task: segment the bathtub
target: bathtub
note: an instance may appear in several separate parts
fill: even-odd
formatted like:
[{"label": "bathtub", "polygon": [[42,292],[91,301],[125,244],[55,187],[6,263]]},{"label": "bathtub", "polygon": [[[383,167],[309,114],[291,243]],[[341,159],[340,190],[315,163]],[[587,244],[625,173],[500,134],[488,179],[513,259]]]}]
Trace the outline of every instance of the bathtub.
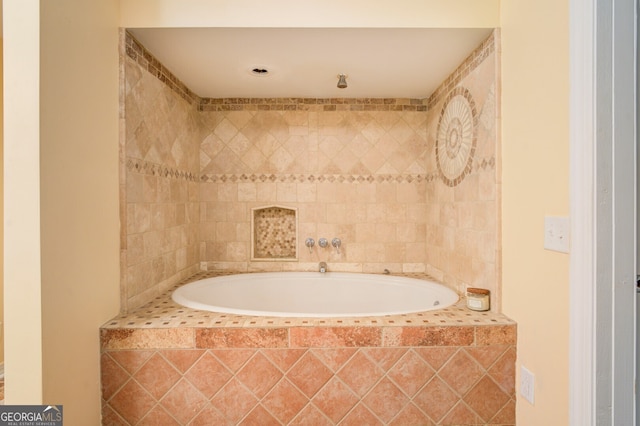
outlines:
[{"label": "bathtub", "polygon": [[[445,306],[448,302],[438,294],[443,287],[425,281],[399,280],[395,277],[328,272],[323,276],[317,273],[250,274],[256,282],[240,284],[245,275],[228,276],[222,282],[239,289],[236,302],[253,301],[274,294],[284,302],[287,315],[302,310],[282,288],[284,280],[299,288],[320,287],[327,291],[329,304],[315,314],[344,315],[332,313],[343,300],[350,298],[359,302],[347,312],[357,315],[361,306],[381,284],[390,287],[383,297],[382,309],[376,316],[345,318],[315,318],[239,316],[184,308],[170,299],[172,292],[163,293],[139,309],[112,319],[100,329],[103,424],[160,424],[171,416],[171,424],[280,424],[284,425],[389,424],[508,424],[515,425],[516,392],[515,388],[517,325],[501,313],[469,311],[461,302],[442,310],[385,316],[391,309],[405,311],[412,308],[396,306],[396,299],[432,300],[414,309],[431,309]],[[438,295],[433,299],[420,292],[407,297],[405,290],[413,284],[421,288],[435,288]],[[265,307],[244,306],[245,311],[264,312]],[[298,277],[312,277],[316,282],[306,284]],[[204,278],[191,288],[212,282]],[[194,277],[186,280],[183,289],[188,289]],[[452,291],[444,290],[453,300],[457,299]],[[214,275],[203,272],[197,278]],[[320,300],[314,294],[302,296]],[[212,305],[221,305],[215,298]]]},{"label": "bathtub", "polygon": [[208,278],[183,285],[173,292],[172,298],[176,303],[194,309],[242,315],[288,317],[358,317],[405,314],[440,309],[450,306],[458,301],[458,295],[452,290],[436,282],[412,278],[386,275],[332,272],[269,272],[231,275]]}]

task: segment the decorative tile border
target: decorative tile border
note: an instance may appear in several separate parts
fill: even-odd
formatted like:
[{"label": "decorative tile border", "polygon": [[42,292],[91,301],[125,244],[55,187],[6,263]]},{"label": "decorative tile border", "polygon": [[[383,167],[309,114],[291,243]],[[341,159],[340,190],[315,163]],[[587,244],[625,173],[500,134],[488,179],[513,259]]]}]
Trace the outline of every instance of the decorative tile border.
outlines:
[{"label": "decorative tile border", "polygon": [[199,178],[198,173],[181,170],[158,164],[138,159],[128,158],[127,160],[126,167],[128,172],[133,172],[142,174],[167,178],[172,179],[185,180],[191,182],[197,182]]},{"label": "decorative tile border", "polygon": [[427,108],[422,99],[371,98],[214,98],[202,98],[198,107],[198,111],[321,111],[327,112],[336,111],[403,111],[426,112]]},{"label": "decorative tile border", "polygon": [[496,160],[494,156],[490,158],[486,159],[480,159],[476,158],[475,157],[474,162],[472,167],[477,173],[481,168],[483,171],[489,169],[494,169],[496,164]]},{"label": "decorative tile border", "polygon": [[497,38],[495,32],[499,30],[494,30],[487,39],[478,46],[463,62],[429,97],[425,102],[428,110],[432,108],[439,102],[465,78],[483,62],[489,55],[495,51]]},{"label": "decorative tile border", "polygon": [[412,183],[431,182],[438,178],[438,173],[430,173],[432,174],[404,175],[344,175],[330,174],[331,175],[298,174],[204,174],[200,177],[201,182],[212,183],[364,183]]},{"label": "decorative tile border", "polygon": [[[410,184],[429,183],[441,180],[438,172],[416,175],[332,175],[276,174],[204,174],[197,177],[195,173],[178,170],[139,160],[129,160],[127,164],[127,171],[168,178],[183,179],[190,182],[214,183],[321,183],[378,184]],[[495,157],[483,159],[474,159],[472,167],[474,173],[495,168],[496,162]]]},{"label": "decorative tile border", "polygon": [[[424,174],[412,175],[344,175],[332,174],[328,175],[300,174],[204,174],[200,176],[200,181],[206,183],[344,183],[367,184],[396,183],[420,183],[424,182],[429,183],[439,179],[439,174],[436,172]],[[496,161],[494,157],[484,159],[475,158],[472,167],[475,171],[491,169],[495,168]]]},{"label": "decorative tile border", "polygon": [[138,63],[141,67],[145,69],[164,83],[175,92],[188,102],[192,104],[198,104],[201,98],[193,92],[181,81],[174,75],[158,60],[139,42],[128,32],[125,32],[125,54]]},{"label": "decorative tile border", "polygon": [[[328,174],[314,175],[316,174],[247,174],[243,173],[237,174],[204,174],[200,175],[200,182],[207,183],[342,183],[365,184],[375,184],[392,183],[396,184],[429,183],[440,180],[440,176],[438,172],[434,172],[425,174],[397,175],[384,174],[378,175],[350,175]],[[477,172],[495,168],[496,162],[495,156],[490,158],[474,158],[471,167],[471,172]]]},{"label": "decorative tile border", "polygon": [[444,183],[451,187],[457,186],[472,170],[477,142],[477,126],[478,116],[474,100],[470,91],[459,85],[449,92],[440,113],[438,125],[435,152],[439,176]]}]

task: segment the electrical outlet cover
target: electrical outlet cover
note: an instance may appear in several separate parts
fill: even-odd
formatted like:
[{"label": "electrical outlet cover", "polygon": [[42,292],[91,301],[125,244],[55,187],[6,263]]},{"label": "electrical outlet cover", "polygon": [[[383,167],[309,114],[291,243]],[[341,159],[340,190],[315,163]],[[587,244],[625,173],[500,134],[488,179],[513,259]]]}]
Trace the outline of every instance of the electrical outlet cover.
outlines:
[{"label": "electrical outlet cover", "polygon": [[535,379],[533,373],[523,366],[521,366],[520,383],[520,392],[523,398],[533,405],[534,401]]},{"label": "electrical outlet cover", "polygon": [[565,253],[569,253],[569,243],[570,223],[568,217],[562,217],[546,216],[544,222],[544,249]]}]

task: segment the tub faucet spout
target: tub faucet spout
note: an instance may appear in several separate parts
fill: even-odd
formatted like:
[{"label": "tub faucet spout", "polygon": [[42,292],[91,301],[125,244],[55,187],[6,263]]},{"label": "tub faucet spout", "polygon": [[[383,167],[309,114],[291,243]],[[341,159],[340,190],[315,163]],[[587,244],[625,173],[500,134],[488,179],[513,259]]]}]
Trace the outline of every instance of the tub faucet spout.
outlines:
[{"label": "tub faucet spout", "polygon": [[319,267],[319,272],[321,273],[325,273],[327,269],[327,265],[326,262],[320,262]]}]

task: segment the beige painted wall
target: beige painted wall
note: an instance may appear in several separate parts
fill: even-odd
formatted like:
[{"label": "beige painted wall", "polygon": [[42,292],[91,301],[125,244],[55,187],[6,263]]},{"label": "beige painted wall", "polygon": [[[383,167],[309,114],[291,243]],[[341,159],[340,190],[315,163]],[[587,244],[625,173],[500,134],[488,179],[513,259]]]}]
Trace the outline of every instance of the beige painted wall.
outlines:
[{"label": "beige painted wall", "polygon": [[[118,311],[117,112],[117,12],[111,2],[69,0],[43,4],[43,56],[41,105],[42,121],[42,290],[37,267],[25,268],[35,256],[26,247],[25,235],[39,244],[39,233],[25,225],[23,236],[5,229],[5,243],[11,247],[11,253],[5,253],[5,305],[13,308],[5,313],[7,324],[7,403],[26,403],[40,400],[38,355],[32,356],[42,331],[44,394],[48,402],[65,404],[65,416],[69,424],[96,424],[99,407],[97,326]],[[568,1],[549,0],[518,0],[497,2],[473,2],[465,16],[486,9],[495,12],[500,4],[503,33],[503,310],[519,323],[518,360],[536,374],[536,406],[518,401],[518,425],[567,424],[568,413],[568,256],[542,250],[542,225],[544,215],[568,215]],[[38,195],[38,178],[23,172],[25,179],[4,195],[14,206],[11,214],[23,224],[33,218],[33,212],[16,210],[26,202],[17,190]],[[170,8],[165,7],[160,14],[146,8],[123,15],[125,26],[144,21],[170,22]],[[362,26],[373,20],[384,25],[383,11],[368,19],[342,2],[338,5],[344,12],[343,25]],[[10,39],[5,25],[5,45],[33,48],[38,29],[9,27],[27,39]],[[20,75],[14,68],[9,76],[16,85],[11,95],[29,96],[37,87],[20,85],[29,74]],[[393,21],[415,23],[416,11],[410,8],[394,8]],[[33,132],[17,134],[15,126],[6,130],[5,145],[17,140],[33,140]],[[251,13],[262,24],[275,23],[273,14]],[[12,1],[14,8],[32,8],[37,0]],[[28,146],[16,154],[26,154],[28,166],[38,154]],[[37,59],[23,51],[21,56],[37,66]],[[35,331],[35,344],[26,350],[31,341],[24,336]],[[183,2],[164,0],[162,5],[176,7]],[[43,295],[42,322],[37,304]],[[26,203],[40,212],[36,202],[29,198]],[[11,171],[21,172],[20,163],[13,163]],[[497,26],[497,14],[485,21]],[[315,25],[309,18],[298,26]],[[186,16],[196,22],[199,18],[192,12]],[[247,6],[248,0],[237,2],[239,8]],[[59,18],[65,24],[56,27]]]},{"label": "beige painted wall", "polygon": [[569,216],[569,85],[568,0],[513,0],[502,3],[502,76],[503,212],[502,230],[503,312],[518,322],[518,371],[522,364],[535,374],[535,406],[520,398],[517,404],[518,426],[568,424],[569,260],[569,255],[543,250],[543,224],[545,215]]},{"label": "beige painted wall", "polygon": [[65,424],[97,424],[100,415],[99,346],[99,326],[118,313],[119,301],[118,115],[119,60],[118,53],[118,7],[113,1],[64,0],[53,2],[41,2],[41,89],[40,94],[41,194],[43,381],[43,402],[65,405]]},{"label": "beige painted wall", "polygon": [[121,8],[121,25],[128,28],[137,27],[294,27],[386,27],[409,28],[491,28],[499,26],[500,0],[400,0],[388,1],[352,0],[325,0],[311,3],[294,0],[275,0],[267,2],[252,0],[221,0],[214,2],[207,0],[197,0],[186,2],[179,0],[120,0]]},{"label": "beige painted wall", "polygon": [[4,173],[12,179],[4,179],[4,247],[4,290],[5,338],[6,346],[5,357],[6,371],[5,404],[39,404],[42,399],[42,364],[40,264],[39,151],[39,0],[22,1],[7,1],[3,2],[4,30],[3,49],[4,103]]},{"label": "beige painted wall", "polygon": [[89,425],[100,424],[99,326],[118,313],[119,297],[118,208],[118,7],[113,1],[64,0],[53,2],[34,0],[4,1],[5,85],[5,136],[5,171],[12,180],[5,180],[6,213],[5,242],[5,268],[6,368],[6,402],[10,404],[45,403],[64,405],[65,424]]},{"label": "beige painted wall", "polygon": [[[0,241],[4,241],[4,192],[3,188],[4,184],[3,144],[4,136],[4,125],[3,102],[0,101]],[[2,323],[0,326],[0,363],[4,363],[4,245],[0,243],[0,320]],[[1,36],[0,38],[0,100],[3,98],[3,86],[2,82],[3,68],[3,62],[2,47],[3,41]]]}]

